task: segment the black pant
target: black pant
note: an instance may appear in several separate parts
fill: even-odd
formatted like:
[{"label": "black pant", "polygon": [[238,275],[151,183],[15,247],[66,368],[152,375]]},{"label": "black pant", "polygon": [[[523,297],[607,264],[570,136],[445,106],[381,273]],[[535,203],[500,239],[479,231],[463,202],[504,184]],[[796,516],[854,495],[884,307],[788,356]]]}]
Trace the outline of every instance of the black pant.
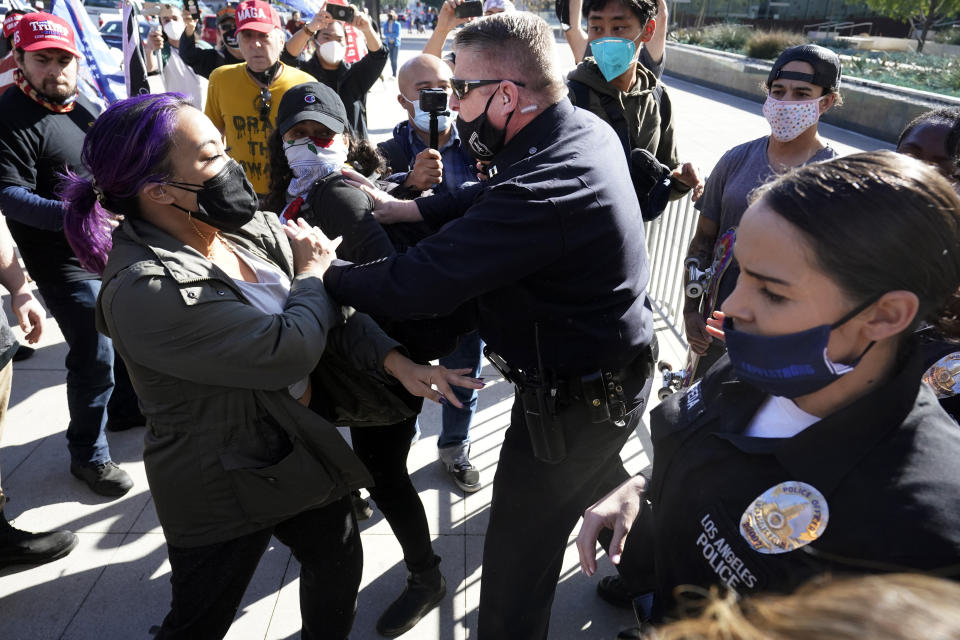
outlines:
[{"label": "black pant", "polygon": [[567,458],[558,464],[546,464],[533,456],[523,410],[515,399],[510,425],[506,432],[494,481],[490,518],[484,546],[478,633],[481,640],[521,639],[535,640],[547,637],[551,607],[569,535],[584,509],[611,490],[627,476],[619,456],[622,447],[641,419],[652,382],[648,379],[641,393],[643,404],[629,415],[626,426],[618,427],[611,422],[592,424],[585,406],[577,405],[563,409],[569,424],[577,426],[566,429]]},{"label": "black pant", "polygon": [[195,548],[183,548],[167,544],[172,571],[172,605],[157,636],[158,640],[222,638],[230,627],[247,586],[272,535],[288,546],[301,564],[300,581],[300,602],[303,640],[340,640],[348,637],[356,611],[356,601],[362,574],[363,556],[359,532],[348,496],[328,505],[299,514],[272,527],[228,541]]},{"label": "black pant", "polygon": [[369,490],[372,498],[385,517],[401,546],[408,570],[417,573],[433,567],[435,560],[427,520],[422,501],[412,483],[407,470],[407,457],[415,430],[415,418],[410,418],[398,424],[388,426],[351,428],[351,437],[354,451],[370,472],[375,484]]}]

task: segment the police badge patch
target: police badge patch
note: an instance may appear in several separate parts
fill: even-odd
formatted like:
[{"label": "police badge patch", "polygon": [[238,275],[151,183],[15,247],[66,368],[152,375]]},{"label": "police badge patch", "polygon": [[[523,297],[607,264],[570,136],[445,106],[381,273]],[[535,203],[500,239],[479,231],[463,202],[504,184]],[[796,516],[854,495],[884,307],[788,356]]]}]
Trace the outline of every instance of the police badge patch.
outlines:
[{"label": "police badge patch", "polygon": [[819,538],[826,528],[829,517],[829,509],[824,497],[814,486],[801,482],[792,481],[777,484],[764,492],[747,507],[740,520],[740,535],[755,551],[765,554],[776,554],[790,552],[808,544]]}]

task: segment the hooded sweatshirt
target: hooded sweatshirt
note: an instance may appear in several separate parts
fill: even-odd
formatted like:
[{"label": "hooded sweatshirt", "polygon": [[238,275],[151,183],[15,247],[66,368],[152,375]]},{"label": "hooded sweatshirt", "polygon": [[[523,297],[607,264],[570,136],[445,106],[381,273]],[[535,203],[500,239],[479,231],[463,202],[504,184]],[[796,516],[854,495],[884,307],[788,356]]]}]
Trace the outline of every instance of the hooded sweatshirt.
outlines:
[{"label": "hooded sweatshirt", "polygon": [[621,109],[628,128],[630,149],[645,148],[667,167],[675,169],[680,163],[674,136],[672,109],[667,92],[661,88],[659,104],[653,92],[658,83],[656,76],[639,62],[635,62],[636,80],[629,92],[623,92],[605,79],[592,57],[586,57],[568,76],[568,80],[581,83],[589,89],[589,104],[577,104],[575,91],[570,90],[569,97],[576,106],[589,110],[606,122],[610,121],[601,96],[607,96]]}]

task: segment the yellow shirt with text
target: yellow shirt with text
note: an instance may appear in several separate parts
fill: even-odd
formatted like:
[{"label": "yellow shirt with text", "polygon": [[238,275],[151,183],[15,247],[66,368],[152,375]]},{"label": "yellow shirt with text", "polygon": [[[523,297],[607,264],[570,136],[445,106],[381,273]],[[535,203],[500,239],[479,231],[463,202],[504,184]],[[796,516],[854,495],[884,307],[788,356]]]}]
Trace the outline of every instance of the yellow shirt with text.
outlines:
[{"label": "yellow shirt with text", "polygon": [[245,63],[218,67],[210,74],[205,113],[225,136],[230,155],[244,167],[247,176],[257,194],[266,195],[269,189],[270,169],[267,142],[275,127],[278,109],[283,94],[292,87],[307,82],[317,82],[314,77],[293,67],[281,64],[282,70],[269,87],[270,99],[269,121],[260,117],[261,89],[246,71]]}]

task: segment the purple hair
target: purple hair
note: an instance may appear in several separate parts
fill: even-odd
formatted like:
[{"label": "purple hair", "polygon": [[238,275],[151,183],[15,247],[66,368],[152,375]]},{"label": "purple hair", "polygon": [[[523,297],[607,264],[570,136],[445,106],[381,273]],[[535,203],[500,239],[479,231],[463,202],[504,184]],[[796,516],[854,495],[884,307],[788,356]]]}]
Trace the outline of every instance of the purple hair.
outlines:
[{"label": "purple hair", "polygon": [[145,183],[165,181],[170,175],[170,153],[179,110],[191,104],[184,94],[165,93],[139,96],[114,103],[96,120],[86,135],[82,151],[82,162],[93,178],[88,180],[68,170],[62,178],[59,194],[65,205],[64,229],[68,242],[84,267],[97,273],[103,272],[112,243],[112,215],[139,216],[138,193]]}]

